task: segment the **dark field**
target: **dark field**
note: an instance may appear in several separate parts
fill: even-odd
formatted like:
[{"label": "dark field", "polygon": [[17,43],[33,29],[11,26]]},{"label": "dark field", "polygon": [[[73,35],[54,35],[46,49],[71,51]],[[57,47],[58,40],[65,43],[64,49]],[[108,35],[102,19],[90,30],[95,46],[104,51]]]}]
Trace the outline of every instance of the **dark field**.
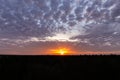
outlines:
[{"label": "dark field", "polygon": [[[8,55],[6,56],[0,56],[0,71],[1,75],[0,76],[4,78],[4,79],[8,79],[7,78],[11,80],[11,79],[20,80],[40,80],[44,78],[44,79],[49,78],[49,79],[54,78],[58,80],[58,79],[63,80],[67,78],[72,79],[78,78],[80,79],[84,79],[88,78],[93,79],[101,79],[104,77],[111,78],[109,79],[114,78],[112,79],[119,78],[120,80],[120,57],[118,56],[113,55],[105,56],[12,56]],[[116,74],[115,75],[115,76],[112,75]]]}]

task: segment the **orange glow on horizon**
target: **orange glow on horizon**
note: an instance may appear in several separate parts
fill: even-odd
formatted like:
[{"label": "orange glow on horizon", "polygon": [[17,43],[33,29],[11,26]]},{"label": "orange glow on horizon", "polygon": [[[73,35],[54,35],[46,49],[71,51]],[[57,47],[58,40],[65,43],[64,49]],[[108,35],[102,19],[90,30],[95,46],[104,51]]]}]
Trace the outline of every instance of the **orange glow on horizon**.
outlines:
[{"label": "orange glow on horizon", "polygon": [[60,48],[56,49],[51,49],[50,52],[51,53],[55,55],[66,55],[71,54],[71,53],[70,49],[64,48]]},{"label": "orange glow on horizon", "polygon": [[61,50],[56,51],[62,55],[66,54],[67,52],[68,54],[68,51],[64,49],[59,49]]}]

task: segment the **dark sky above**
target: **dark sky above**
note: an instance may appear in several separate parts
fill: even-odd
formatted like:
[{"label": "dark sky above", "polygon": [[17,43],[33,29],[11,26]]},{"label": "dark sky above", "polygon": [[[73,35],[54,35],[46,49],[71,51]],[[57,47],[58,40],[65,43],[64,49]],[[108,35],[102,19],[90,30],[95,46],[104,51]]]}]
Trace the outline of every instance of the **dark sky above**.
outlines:
[{"label": "dark sky above", "polygon": [[61,47],[61,46],[70,48],[77,52],[75,53],[79,55],[81,51],[86,52],[84,51],[90,52],[88,51],[103,52],[116,52],[120,50],[120,0],[0,0],[0,54],[47,54],[47,50],[51,48],[57,48]]}]

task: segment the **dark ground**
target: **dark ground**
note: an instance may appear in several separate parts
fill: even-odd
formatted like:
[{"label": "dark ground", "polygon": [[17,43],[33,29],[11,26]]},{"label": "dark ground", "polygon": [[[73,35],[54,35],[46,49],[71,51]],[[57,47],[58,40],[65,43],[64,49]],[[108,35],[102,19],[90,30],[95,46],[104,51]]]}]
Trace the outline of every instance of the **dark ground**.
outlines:
[{"label": "dark ground", "polygon": [[84,79],[89,78],[90,80],[93,79],[101,79],[106,76],[107,80],[113,78],[114,80],[117,78],[119,78],[120,80],[120,57],[118,56],[113,55],[105,56],[11,56],[7,55],[5,56],[0,56],[0,78],[2,77],[5,79],[0,79],[0,80],[4,80],[8,78],[8,79],[23,80],[39,80],[45,78],[43,79],[50,78],[48,79],[54,78],[58,80],[63,80],[66,78],[73,79],[78,78],[83,80]]}]

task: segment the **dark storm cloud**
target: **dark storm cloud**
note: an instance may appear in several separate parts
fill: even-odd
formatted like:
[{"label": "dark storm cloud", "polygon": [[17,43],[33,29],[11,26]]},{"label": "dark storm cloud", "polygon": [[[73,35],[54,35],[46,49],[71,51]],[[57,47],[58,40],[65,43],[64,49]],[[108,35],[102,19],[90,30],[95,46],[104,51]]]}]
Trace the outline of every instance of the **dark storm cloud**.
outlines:
[{"label": "dark storm cloud", "polygon": [[[119,50],[120,44],[120,27],[119,29],[120,23],[120,1],[118,0],[0,0],[0,48],[7,48],[7,46],[22,46],[22,47],[27,45],[30,43],[38,42],[42,40],[48,41],[44,38],[49,37],[56,35],[56,33],[66,33],[71,35],[71,40],[75,40],[75,39],[79,40],[76,43],[76,49],[78,46],[78,51],[80,47],[80,45],[87,47],[89,47],[91,50],[94,49],[98,48],[102,50],[106,49],[103,47],[108,47],[107,51],[108,50],[112,49],[113,50]],[[74,36],[72,35],[71,34],[71,32],[74,33]],[[91,46],[94,48],[90,48]]]}]

